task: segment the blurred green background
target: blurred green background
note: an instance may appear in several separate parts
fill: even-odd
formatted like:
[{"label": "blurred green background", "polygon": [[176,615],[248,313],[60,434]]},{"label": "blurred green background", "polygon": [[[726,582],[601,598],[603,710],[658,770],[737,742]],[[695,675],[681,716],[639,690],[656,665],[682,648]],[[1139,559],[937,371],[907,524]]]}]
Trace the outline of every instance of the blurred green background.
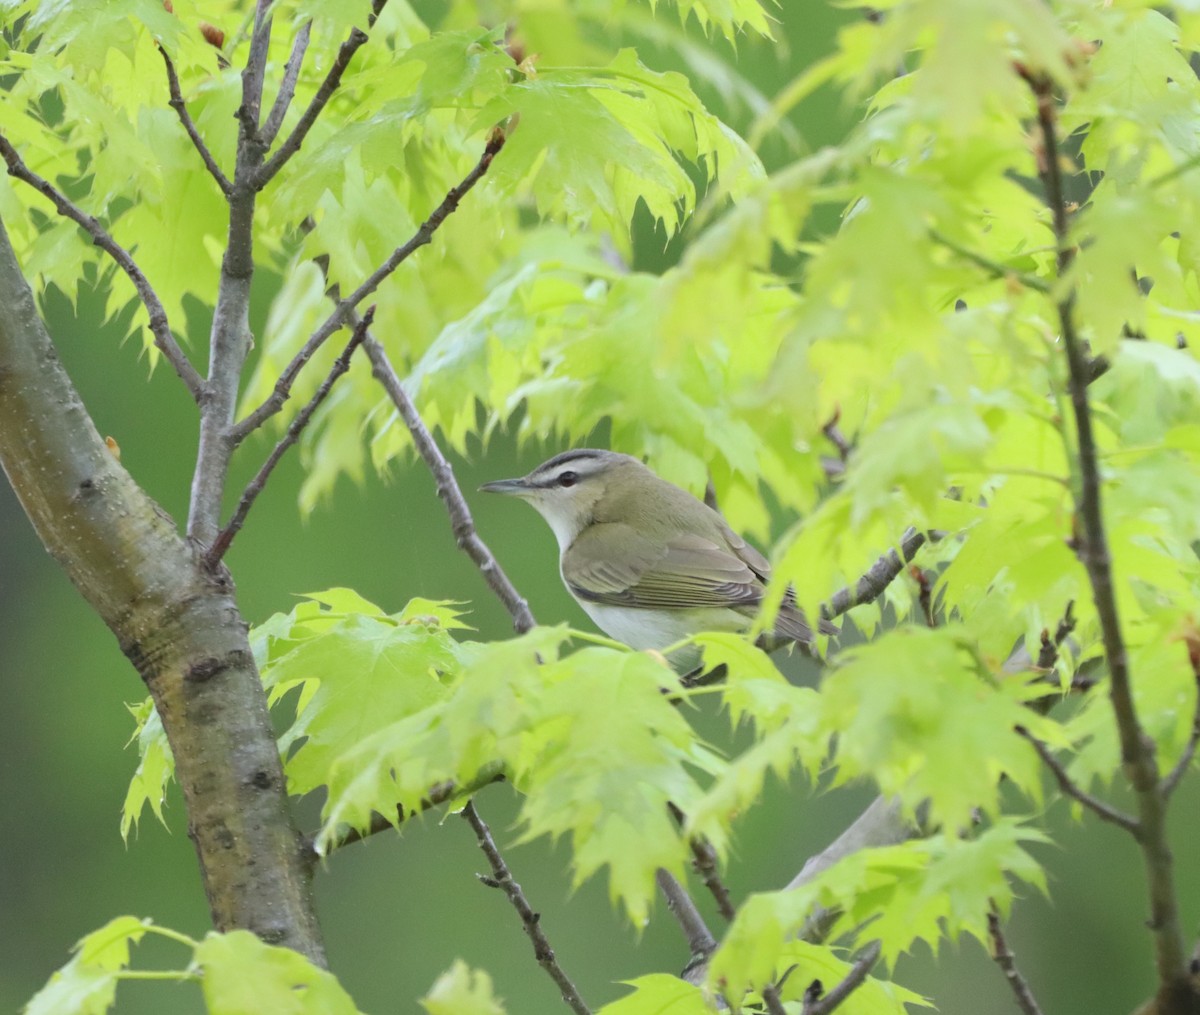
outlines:
[{"label": "blurred green background", "polygon": [[[0,1008],[14,1011],[67,959],[72,942],[117,914],[144,916],[196,936],[206,932],[208,917],[180,798],[174,791],[167,806],[169,831],[148,818],[126,848],[118,832],[120,806],[137,757],[125,745],[133,726],[123,703],[142,699],[143,687],[109,635],[43,550],[6,484],[0,483],[0,660],[4,692],[0,716]],[[480,885],[473,874],[487,867],[465,822],[435,813],[339,853],[318,873],[316,889],[332,967],[365,1012],[406,1012],[457,956],[490,972],[511,1013],[563,1011],[503,895]],[[430,477],[415,464],[357,488],[345,482],[311,518],[302,521],[295,506],[301,466],[293,453],[274,477],[228,557],[244,614],[253,624],[293,606],[295,594],[345,584],[393,611],[413,596],[466,600],[481,638],[504,637],[512,627],[465,556],[457,551]],[[1009,938],[1047,1013],[1127,1012],[1150,992],[1151,962],[1142,871],[1129,838],[1093,821],[1075,824],[1060,803],[1051,810],[1055,846],[1036,850],[1050,870],[1051,901],[1032,895],[1018,905]],[[58,348],[101,432],[119,442],[125,465],[177,521],[185,515],[195,441],[195,414],[169,370],[148,374],[135,342],[119,343],[119,330],[99,327],[99,303],[84,295],[77,309],[53,292],[44,307]],[[632,929],[613,913],[600,879],[570,891],[566,848],[541,841],[507,849],[510,864],[538,910],[562,963],[594,1008],[620,995],[618,982],[652,970],[678,971],[688,956],[683,939],[661,906],[647,929]],[[501,436],[485,451],[455,465],[483,534],[543,622],[589,624],[560,586],[552,534],[526,507],[473,494],[482,480],[522,473],[556,448],[522,448]],[[818,795],[800,781],[771,787],[766,803],[743,819],[728,880],[735,897],[785,884],[809,855],[826,845],[871,799],[866,788]],[[976,942],[963,942],[901,961],[896,977],[949,1012],[1009,1013],[1014,1006],[1000,973]],[[769,95],[829,49],[836,26],[856,13],[788,0],[779,11],[784,55],[756,43],[742,46],[739,68]],[[1176,796],[1174,829],[1188,927],[1197,920],[1197,870],[1186,849],[1199,827],[1195,779]],[[132,982],[120,987],[117,1010],[123,1013],[201,1012],[196,987]],[[792,121],[808,148],[838,139],[858,114],[822,92],[801,106]],[[510,789],[498,785],[483,792],[478,805],[502,844],[512,840],[515,808]],[[638,234],[636,267],[658,270],[676,251],[644,227]],[[135,956],[139,966],[178,966],[185,958],[162,942],[148,941]],[[266,450],[262,442],[243,450],[231,489],[239,490]],[[674,54],[642,48],[644,60],[658,69],[679,66]],[[259,279],[258,328],[277,279]],[[301,824],[313,827],[319,801],[301,803]],[[188,324],[193,337],[207,333],[201,311]],[[704,716],[702,726],[717,736],[723,722]],[[699,80],[696,87],[719,109],[720,100]],[[767,146],[766,157],[777,164],[787,153]]]}]

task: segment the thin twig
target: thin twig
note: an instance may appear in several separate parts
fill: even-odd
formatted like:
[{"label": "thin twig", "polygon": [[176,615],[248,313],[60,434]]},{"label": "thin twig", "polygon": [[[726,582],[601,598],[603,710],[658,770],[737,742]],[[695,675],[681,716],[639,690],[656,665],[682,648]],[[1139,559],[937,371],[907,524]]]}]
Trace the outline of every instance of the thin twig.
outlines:
[{"label": "thin twig", "polygon": [[300,29],[294,41],[292,51],[286,64],[279,89],[271,109],[260,131],[261,142],[268,148],[274,140],[285,118],[294,96],[299,75],[310,39],[312,22],[308,20]]},{"label": "thin twig", "polygon": [[863,983],[878,960],[881,952],[881,946],[878,940],[870,943],[842,980],[832,990],[812,998],[806,993],[802,1009],[802,1015],[829,1015],[847,999]]},{"label": "thin twig", "polygon": [[[261,102],[273,23],[271,12],[274,0],[257,0],[248,56],[242,75],[242,101],[236,113],[240,126],[240,150],[250,143],[259,154],[263,150],[259,135]],[[257,165],[258,159],[252,161]]]},{"label": "thin twig", "polygon": [[761,996],[765,1006],[770,1015],[788,1015],[780,996],[778,988],[773,984],[762,987]]},{"label": "thin twig", "polygon": [[410,256],[422,246],[428,244],[445,219],[456,210],[464,196],[483,176],[506,141],[505,131],[496,127],[490,135],[484,151],[477,164],[458,185],[451,189],[441,203],[406,243],[396,249],[387,260],[348,296],[338,301],[333,311],[314,332],[280,375],[270,396],[230,430],[230,439],[236,445],[278,411],[288,398],[296,376],[325,341],[349,320],[355,308]]},{"label": "thin twig", "polygon": [[[266,186],[298,151],[307,135],[339,86],[342,78],[354,55],[368,40],[368,34],[355,26],[341,45],[331,66],[320,86],[297,123],[284,141],[272,156],[262,165],[255,179],[255,186],[260,190]],[[372,10],[367,27],[372,28],[387,0],[373,0]]]},{"label": "thin twig", "polygon": [[822,426],[822,432],[837,451],[840,464],[844,467],[851,455],[852,447],[839,427],[840,417],[840,406],[834,410],[832,417]]},{"label": "thin twig", "polygon": [[1120,811],[1078,786],[1047,745],[1022,726],[1018,726],[1013,729],[1032,745],[1045,766],[1051,772],[1063,793],[1097,815],[1100,819],[1124,829],[1140,840],[1141,830],[1138,820],[1132,816]]},{"label": "thin twig", "polygon": [[129,253],[107,231],[95,217],[82,210],[47,180],[30,169],[4,135],[0,134],[0,152],[8,166],[8,174],[27,183],[50,200],[60,215],[73,221],[88,233],[96,246],[105,251],[129,278],[148,313],[149,327],[154,344],[185,384],[197,404],[205,397],[207,385],[176,341],[170,329],[165,308],[148,280]]},{"label": "thin twig", "polygon": [[558,986],[567,1005],[578,1015],[590,1015],[590,1010],[580,996],[577,989],[558,963],[553,950],[541,926],[540,915],[533,910],[519,884],[515,881],[492,836],[489,828],[476,811],[472,802],[468,802],[462,813],[475,832],[480,847],[489,861],[493,877],[483,883],[502,889],[520,916],[524,930],[533,945],[537,961]]},{"label": "thin twig", "polygon": [[872,601],[880,596],[927,541],[936,541],[944,535],[936,531],[925,533],[909,528],[902,536],[899,547],[882,556],[853,586],[842,589],[820,608],[823,619],[831,620],[855,607]]},{"label": "thin twig", "polygon": [[[1128,656],[1121,629],[1114,586],[1111,555],[1104,526],[1101,477],[1088,393],[1091,374],[1089,357],[1076,328],[1075,293],[1072,287],[1055,300],[1068,369],[1070,398],[1075,423],[1080,481],[1075,501],[1081,529],[1077,553],[1087,573],[1100,626],[1109,673],[1109,695],[1121,749],[1122,768],[1134,791],[1138,814],[1136,826],[1148,880],[1151,928],[1154,938],[1159,1001],[1164,1012],[1183,1008],[1179,998],[1192,995],[1181,924],[1172,858],[1166,832],[1166,801],[1161,792],[1155,745],[1140,722],[1135,704]],[[1019,67],[1035,98],[1042,153],[1038,168],[1053,223],[1059,280],[1065,278],[1075,255],[1062,174],[1052,82],[1047,75],[1033,74]]]},{"label": "thin twig", "polygon": [[357,326],[343,352],[335,361],[328,375],[309,401],[291,422],[286,432],[268,456],[256,475],[247,485],[230,520],[217,536],[204,556],[204,564],[211,569],[219,562],[242,527],[251,507],[264,488],[270,475],[288,449],[294,445],[317,409],[329,394],[334,384],[349,368],[354,351],[363,341],[374,315],[374,307],[370,307]]},{"label": "thin twig", "polygon": [[[736,915],[736,908],[732,902],[729,890],[720,877],[715,850],[703,836],[690,836],[688,842],[693,858],[693,866],[714,899],[721,915],[728,921],[732,921]],[[681,828],[686,825],[686,816],[680,808],[672,803],[668,802],[668,808],[673,818]]]},{"label": "thin twig", "polygon": [[1016,966],[1015,956],[1009,946],[1003,931],[998,910],[993,903],[989,910],[987,917],[988,932],[992,944],[991,955],[1003,974],[1010,987],[1018,1006],[1024,1015],[1042,1015],[1041,1010],[1027,982]]},{"label": "thin twig", "polygon": [[676,920],[686,939],[690,954],[689,962],[683,974],[685,979],[688,968],[693,968],[696,963],[707,961],[716,947],[716,941],[687,890],[674,876],[661,867],[656,872],[656,882],[666,901],[668,910]]},{"label": "thin twig", "polygon": [[373,364],[374,375],[384,387],[410,432],[417,450],[434,476],[438,494],[448,510],[456,543],[476,564],[490,588],[505,606],[513,620],[514,628],[519,634],[531,630],[536,624],[526,601],[516,589],[476,531],[471,513],[449,463],[441,452],[405,390],[381,345],[369,334],[364,342],[364,351]]},{"label": "thin twig", "polygon": [[158,49],[164,61],[167,77],[170,97],[169,104],[175,111],[180,121],[207,169],[224,195],[229,196],[233,185],[220,168],[198,131],[197,127],[188,110],[182,94],[180,83],[174,64],[165,48],[159,44]]}]

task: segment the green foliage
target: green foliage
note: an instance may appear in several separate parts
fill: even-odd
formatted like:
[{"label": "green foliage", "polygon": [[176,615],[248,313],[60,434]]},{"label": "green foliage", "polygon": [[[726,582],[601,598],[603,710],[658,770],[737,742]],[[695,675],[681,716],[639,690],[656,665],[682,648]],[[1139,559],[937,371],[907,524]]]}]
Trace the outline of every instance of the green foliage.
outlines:
[{"label": "green foliage", "polygon": [[[775,981],[796,957],[795,944],[787,939],[801,931],[818,907],[839,913],[830,937],[848,934],[851,939],[880,940],[884,959],[890,966],[918,940],[936,948],[943,935],[953,938],[964,932],[986,942],[986,913],[993,902],[1005,913],[1015,893],[1004,872],[1045,891],[1044,874],[1022,843],[1046,841],[1041,832],[1006,819],[970,838],[945,833],[892,846],[863,849],[844,858],[801,885],[781,891],[754,895],[741,907],[710,965],[709,982],[734,996]],[[828,962],[827,948],[816,948],[810,954]]]},{"label": "green foliage", "polygon": [[[1079,783],[1104,790],[1121,772],[1094,602],[1078,553],[1080,476],[1058,315],[1068,301],[1099,374],[1089,389],[1104,482],[1104,509],[1139,714],[1165,769],[1187,749],[1197,693],[1188,647],[1200,616],[1200,316],[1200,83],[1192,71],[1200,30],[1194,4],[893,0],[879,20],[847,23],[833,51],[768,103],[740,88],[726,41],[765,46],[774,12],[750,0],[677,0],[669,32],[639,5],[511,0],[485,25],[476,4],[389,5],[326,114],[258,206],[258,268],[281,275],[241,411],[267,398],[281,369],[330,311],[327,280],[349,292],[417,228],[479,159],[488,130],[503,123],[508,143],[460,211],[377,292],[377,326],[425,420],[453,450],[475,452],[499,426],[540,444],[570,444],[607,425],[613,443],[697,494],[710,481],[731,524],[775,545],[774,604],[791,588],[810,617],[914,528],[938,534],[916,558],[938,628],[927,630],[918,581],[902,573],[879,601],[849,611],[846,643],[821,645],[830,663],[818,687],[795,687],[745,638],[699,635],[707,664],[728,669],[719,688],[689,691],[652,655],[573,645],[565,627],[489,644],[464,640],[455,604],[416,601],[392,615],[342,588],[314,595],[254,631],[255,654],[285,730],[280,742],[293,794],[325,793],[321,849],[383,815],[394,822],[504,776],[520,796],[519,838],[567,839],[575,884],[606,869],[611,895],[638,927],[648,920],[658,868],[684,876],[690,835],[702,834],[728,863],[743,819],[770,779],[873,785],[934,831],[928,838],[853,854],[792,891],[760,893],[742,906],[710,968],[708,987],[736,1005],[795,965],[787,996],[846,974],[841,946],[797,939],[816,906],[839,910],[834,939],[881,941],[885,960],[965,934],[983,940],[989,906],[1006,912],[1019,882],[1043,889],[1044,873],[1025,847],[1041,841],[1042,774],[1020,725],[1056,750]],[[7,4],[0,127],[36,171],[59,183],[140,257],[182,336],[185,298],[210,309],[224,226],[219,194],[166,103],[159,43],[177,62],[189,108],[220,165],[231,167],[244,33],[230,33],[227,69],[192,30],[198,3]],[[408,435],[361,364],[340,384],[305,437],[304,509],[311,509],[343,473],[357,480],[412,450]],[[36,283],[74,294],[81,278],[99,282],[115,315],[133,294],[74,226],[55,221],[42,198],[0,181],[0,213]],[[855,123],[837,143],[765,170],[758,157],[790,109],[823,89],[839,89]],[[1072,214],[1064,274],[1037,177],[1048,155],[1029,139],[1038,104],[1029,80],[1049,81]],[[86,945],[49,987],[104,1011],[144,923],[119,923],[109,946]],[[148,804],[159,820],[172,761],[159,723],[146,705],[135,708],[140,761],[124,805],[124,836]],[[716,91],[741,95],[758,120],[730,125],[705,104],[703,85],[627,46],[630,39],[680,39],[681,60],[715,68]],[[313,63],[324,67],[365,4],[277,3],[279,23],[314,19]],[[606,1012],[706,1011],[711,996],[674,978],[645,976]],[[456,965],[423,1002],[430,1011],[499,1011],[486,975]],[[232,937],[197,946],[208,992],[236,962],[273,963]],[[891,984],[869,980],[844,1010],[896,1013],[921,1000]],[[1077,626],[1047,674],[1013,660],[1018,647],[1034,657],[1070,607]],[[692,724],[706,695],[718,696],[731,721],[727,738],[709,744]],[[1044,715],[1030,704],[1062,690],[1085,663],[1101,683]],[[335,989],[310,970],[272,965],[313,998]],[[827,469],[832,419],[854,445],[840,469]],[[329,343],[302,377],[296,395],[310,393],[337,350]],[[285,136],[321,81],[303,73]],[[205,19],[244,19],[245,4],[205,5]],[[670,244],[664,268],[645,253],[649,233]],[[269,63],[282,66],[288,42],[277,32]],[[668,816],[668,801],[688,815],[682,832]]]},{"label": "green foliage", "polygon": [[458,959],[449,971],[441,976],[420,1003],[430,1015],[504,1015],[505,1008],[493,995],[491,980],[486,972],[471,969]]},{"label": "green foliage", "polygon": [[[53,974],[48,984],[29,1002],[26,1015],[59,1015],[68,1011],[80,1015],[102,1015],[111,1010],[119,982],[151,979],[199,982],[208,1015],[246,1015],[267,1011],[290,1015],[359,1015],[356,1006],[330,973],[317,967],[291,949],[268,945],[247,931],[212,932],[199,942],[175,931],[129,916],[118,917],[80,941],[71,962]],[[179,969],[131,970],[130,948],[148,934],[160,936],[186,948],[191,955],[187,964]],[[490,1014],[496,1009],[465,1009]]]}]

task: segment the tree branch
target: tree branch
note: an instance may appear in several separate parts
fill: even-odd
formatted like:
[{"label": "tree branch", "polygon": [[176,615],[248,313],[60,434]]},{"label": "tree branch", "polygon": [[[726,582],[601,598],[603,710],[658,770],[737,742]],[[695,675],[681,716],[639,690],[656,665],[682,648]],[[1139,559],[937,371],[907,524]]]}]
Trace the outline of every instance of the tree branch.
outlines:
[{"label": "tree branch", "polygon": [[[1080,484],[1075,496],[1080,532],[1078,554],[1089,577],[1110,675],[1109,694],[1121,748],[1122,766],[1137,798],[1138,834],[1148,878],[1151,914],[1149,924],[1154,938],[1159,989],[1158,1002],[1163,1015],[1186,1011],[1194,1001],[1180,921],[1172,858],[1166,832],[1166,801],[1160,790],[1155,745],[1140,723],[1134,699],[1128,656],[1121,631],[1102,507],[1102,486],[1088,394],[1091,372],[1090,360],[1076,329],[1074,288],[1069,289],[1055,301],[1068,368],[1070,397],[1077,437]],[[1020,68],[1036,99],[1038,129],[1043,149],[1038,168],[1053,222],[1059,281],[1064,279],[1074,257],[1057,134],[1056,115],[1051,79]]]},{"label": "tree branch", "polygon": [[514,879],[495,842],[487,825],[477,813],[472,802],[468,802],[462,813],[475,832],[480,847],[489,861],[492,872],[491,879],[480,876],[485,884],[502,890],[520,916],[526,934],[533,945],[537,961],[560,989],[564,1001],[576,1015],[590,1015],[590,1010],[580,996],[577,989],[558,963],[553,950],[541,926],[540,914],[534,912],[520,886]]},{"label": "tree branch", "polygon": [[179,79],[174,64],[165,48],[159,44],[158,49],[164,61],[167,77],[170,97],[169,104],[176,112],[179,119],[205,166],[223,194],[228,197],[232,190],[232,184],[220,168],[200,135],[183,98]]},{"label": "tree branch", "polygon": [[822,618],[831,620],[855,607],[872,601],[880,596],[927,541],[936,541],[944,535],[939,532],[921,533],[910,527],[902,536],[899,547],[890,551],[879,559],[857,582],[853,588],[847,587],[836,593],[821,609]]},{"label": "tree branch", "polygon": [[230,435],[243,368],[252,342],[249,320],[250,295],[254,271],[254,218],[256,198],[255,178],[265,151],[258,132],[264,76],[272,27],[271,0],[257,0],[247,62],[242,74],[242,100],[237,113],[239,133],[233,185],[228,196],[229,222],[211,328],[208,379],[208,398],[202,407],[199,442],[190,495],[187,534],[197,545],[208,545],[217,535],[231,456],[237,444]]},{"label": "tree branch", "polygon": [[428,244],[445,219],[457,209],[462,199],[483,176],[506,141],[505,131],[497,126],[491,133],[483,153],[476,165],[459,184],[451,189],[440,204],[406,243],[399,247],[350,295],[337,301],[335,309],[313,333],[282,373],[269,397],[231,429],[230,438],[236,445],[278,411],[288,398],[296,377],[312,356],[331,335],[351,319],[354,309],[420,247]]},{"label": "tree branch", "polygon": [[300,29],[293,44],[293,48],[285,67],[279,90],[267,118],[260,131],[262,143],[269,148],[276,136],[285,118],[294,96],[296,85],[310,39],[312,24],[309,20]]},{"label": "tree branch", "polygon": [[[276,152],[263,164],[255,179],[256,188],[262,190],[298,151],[307,135],[339,86],[342,78],[354,55],[368,41],[368,35],[356,26],[340,47],[333,63],[313,98],[295,126]],[[373,0],[368,26],[372,28],[387,0]]]},{"label": "tree branch", "polygon": [[222,558],[234,538],[241,529],[250,510],[272,472],[285,453],[295,444],[315,412],[329,394],[334,384],[349,368],[352,355],[363,340],[374,316],[375,307],[371,307],[357,325],[343,352],[335,361],[328,375],[310,400],[292,421],[284,435],[269,455],[254,478],[247,485],[229,522],[214,540],[203,559],[206,567],[213,569]]},{"label": "tree branch", "polygon": [[1034,736],[1024,726],[1017,726],[1013,730],[1028,741],[1034,748],[1045,766],[1050,770],[1064,795],[1070,797],[1104,821],[1115,825],[1130,833],[1140,841],[1141,829],[1137,819],[1113,807],[1102,800],[1086,792],[1073,781],[1066,770],[1046,744]]},{"label": "tree branch", "polygon": [[0,223],[0,464],[43,543],[114,635],[148,687],[169,740],[213,921],[218,930],[249,929],[268,942],[289,947],[324,965],[324,951],[313,907],[301,840],[291,820],[281,762],[264,695],[231,584],[205,573],[169,518],[133,480],[101,438],[57,356]]},{"label": "tree branch", "polygon": [[878,960],[881,952],[881,947],[879,941],[874,941],[866,947],[863,953],[840,983],[827,993],[819,994],[811,998],[807,991],[803,1002],[802,1015],[829,1015],[847,999],[863,983]]},{"label": "tree branch", "polygon": [[50,200],[60,215],[73,221],[92,237],[93,243],[107,253],[132,282],[149,316],[149,327],[154,344],[184,383],[193,399],[199,403],[205,396],[206,384],[176,341],[170,329],[165,309],[147,278],[127,251],[115,241],[96,218],[82,210],[47,180],[30,169],[4,135],[0,133],[0,151],[8,167],[8,174],[27,183]]},{"label": "tree branch", "polygon": [[438,493],[449,514],[456,542],[478,567],[489,587],[505,606],[513,620],[514,628],[519,634],[531,630],[536,624],[526,601],[515,588],[475,529],[473,519],[450,465],[441,452],[402,385],[383,347],[369,334],[363,342],[364,351],[373,364],[375,376],[384,387],[410,432],[417,450],[434,476]]},{"label": "tree branch", "polygon": [[988,932],[992,945],[992,957],[1002,972],[1023,1015],[1042,1015],[1041,1010],[1027,982],[1016,966],[1016,959],[1006,940],[1000,920],[1000,914],[993,903],[987,917]]},{"label": "tree branch", "polygon": [[681,975],[685,980],[689,978],[689,972],[699,964],[706,963],[716,948],[716,941],[687,890],[674,876],[661,867],[656,872],[656,883],[667,904],[667,908],[678,924],[687,942],[690,958]]},{"label": "tree branch", "polygon": [[250,143],[259,149],[259,158],[254,160],[256,169],[261,156],[261,141],[259,135],[262,96],[273,23],[271,12],[274,0],[257,0],[247,61],[242,73],[242,102],[236,114],[240,124],[239,149]]},{"label": "tree branch", "polygon": [[[721,879],[718,869],[716,854],[709,842],[703,836],[689,836],[688,842],[693,858],[693,866],[717,904],[718,912],[728,921],[732,921],[736,914],[736,908],[733,904],[728,888]],[[686,824],[686,816],[680,808],[672,803],[668,802],[668,808],[674,820],[682,829]]]}]

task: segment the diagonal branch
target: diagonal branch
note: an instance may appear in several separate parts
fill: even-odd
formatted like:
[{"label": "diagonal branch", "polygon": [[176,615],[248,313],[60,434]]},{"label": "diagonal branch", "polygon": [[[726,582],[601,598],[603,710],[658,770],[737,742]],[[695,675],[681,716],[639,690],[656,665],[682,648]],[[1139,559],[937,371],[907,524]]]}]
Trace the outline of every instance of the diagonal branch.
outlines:
[{"label": "diagonal branch", "polygon": [[[1132,787],[1138,807],[1137,834],[1146,870],[1159,986],[1157,1000],[1163,1015],[1184,1011],[1194,1001],[1182,933],[1173,862],[1166,831],[1166,801],[1161,791],[1154,744],[1140,721],[1134,699],[1129,661],[1121,629],[1114,584],[1111,554],[1104,525],[1100,469],[1088,393],[1092,372],[1088,354],[1076,327],[1075,290],[1071,284],[1055,301],[1068,370],[1068,386],[1076,433],[1079,479],[1075,505],[1079,520],[1078,555],[1088,575],[1109,671],[1109,695],[1121,749],[1122,767]],[[1035,98],[1041,149],[1038,168],[1052,222],[1057,251],[1057,274],[1062,283],[1075,256],[1063,178],[1052,80],[1019,67]]]},{"label": "diagonal branch", "polygon": [[169,104],[176,112],[184,128],[207,169],[224,195],[228,197],[232,190],[232,184],[220,168],[198,131],[197,127],[188,110],[183,98],[179,79],[174,64],[165,48],[159,44],[158,49],[164,61],[167,77],[170,97]]},{"label": "diagonal branch", "polygon": [[359,322],[343,352],[335,361],[328,375],[310,400],[292,421],[284,435],[269,455],[255,476],[246,487],[230,520],[216,537],[204,556],[204,565],[211,569],[219,562],[242,527],[249,512],[273,471],[283,456],[297,441],[315,412],[329,394],[334,384],[349,368],[352,355],[363,340],[374,316],[374,307],[371,307]]},{"label": "diagonal branch", "polygon": [[269,147],[274,140],[285,118],[294,96],[300,70],[310,41],[312,22],[308,20],[300,29],[294,41],[292,50],[285,67],[279,90],[266,120],[261,128],[260,135],[263,145]]},{"label": "diagonal branch", "polygon": [[689,947],[690,959],[680,976],[687,981],[693,969],[706,963],[716,947],[716,941],[687,890],[674,876],[661,867],[656,872],[656,883],[667,904],[667,908],[679,925]]},{"label": "diagonal branch", "polygon": [[[266,186],[298,151],[307,135],[338,88],[344,74],[355,54],[368,40],[368,34],[355,26],[340,47],[333,63],[313,98],[295,126],[276,152],[262,165],[255,179],[255,186],[260,190]],[[372,28],[387,0],[373,0],[371,12],[368,19],[368,28]],[[280,124],[283,118],[282,112],[279,117]]]},{"label": "diagonal branch", "polygon": [[473,803],[468,802],[462,813],[475,832],[480,848],[488,859],[492,872],[492,878],[479,877],[485,884],[503,891],[520,916],[526,934],[533,945],[537,961],[560,989],[563,999],[576,1015],[590,1015],[590,1010],[580,996],[578,990],[559,964],[541,925],[540,914],[532,909],[520,885],[515,881],[486,824],[475,810]]},{"label": "diagonal branch", "polygon": [[1002,927],[998,910],[993,902],[987,916],[988,933],[992,944],[991,953],[992,957],[1002,972],[1011,989],[1018,1007],[1024,1015],[1043,1015],[1028,983],[1017,967],[1015,956],[1009,946]]},{"label": "diagonal branch", "polygon": [[154,344],[184,383],[195,401],[199,404],[206,395],[207,385],[176,341],[170,329],[165,309],[150,283],[129,252],[116,242],[99,221],[76,205],[52,184],[29,168],[5,136],[0,133],[0,153],[7,164],[9,174],[31,186],[50,200],[60,215],[73,221],[91,236],[94,244],[104,250],[130,279],[147,311]]},{"label": "diagonal branch", "polygon": [[312,356],[331,335],[351,319],[354,309],[419,248],[428,244],[445,219],[457,209],[462,199],[485,174],[507,139],[504,129],[497,127],[491,133],[483,153],[476,165],[459,184],[451,189],[440,204],[406,243],[399,247],[352,293],[338,301],[333,311],[313,333],[282,373],[269,397],[231,429],[230,438],[235,446],[280,409],[289,396],[296,377]]},{"label": "diagonal branch", "polygon": [[434,476],[438,494],[446,506],[457,543],[478,567],[488,585],[510,613],[516,631],[521,634],[537,626],[528,605],[504,572],[487,546],[476,532],[472,516],[455,478],[452,467],[441,452],[405,390],[381,345],[369,334],[364,341],[364,351],[373,364],[374,375],[384,387],[410,432],[417,450]]},{"label": "diagonal branch", "polygon": [[927,541],[938,541],[945,534],[935,531],[927,533],[919,532],[910,527],[903,535],[898,548],[890,551],[879,559],[853,586],[840,590],[821,609],[821,615],[824,619],[831,620],[855,607],[872,601],[880,596]]},{"label": "diagonal branch", "polygon": [[1063,794],[1071,798],[1095,814],[1102,820],[1120,827],[1140,840],[1141,829],[1137,819],[1115,808],[1084,790],[1076,784],[1064,767],[1054,755],[1046,743],[1035,737],[1024,726],[1016,726],[1015,732],[1027,740],[1034,748],[1045,766],[1051,772]]},{"label": "diagonal branch", "polygon": [[864,982],[880,956],[881,948],[879,941],[874,941],[867,947],[840,983],[826,993],[812,991],[812,997],[806,992],[802,1008],[802,1015],[829,1015],[846,1000]]}]

